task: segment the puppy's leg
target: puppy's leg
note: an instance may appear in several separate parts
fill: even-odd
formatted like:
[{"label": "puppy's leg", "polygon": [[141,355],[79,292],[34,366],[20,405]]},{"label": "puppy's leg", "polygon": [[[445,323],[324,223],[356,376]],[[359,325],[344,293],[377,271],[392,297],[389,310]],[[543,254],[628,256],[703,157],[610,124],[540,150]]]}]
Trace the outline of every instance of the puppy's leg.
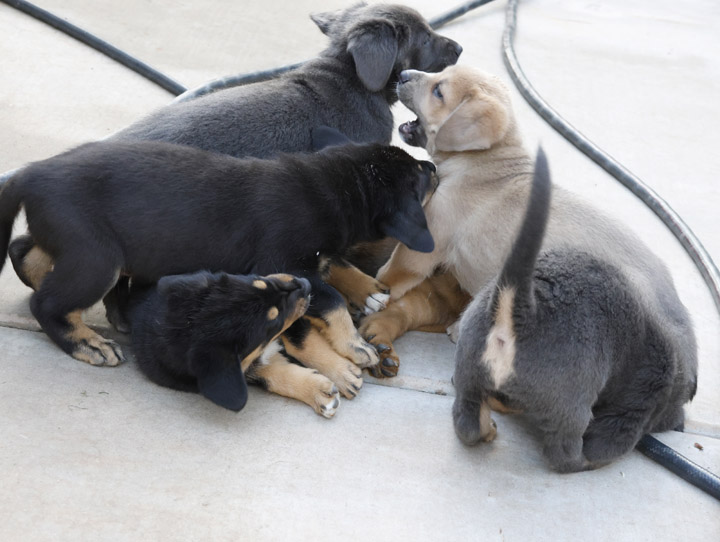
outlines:
[{"label": "puppy's leg", "polygon": [[410,290],[418,285],[426,278],[432,275],[435,271],[444,261],[444,254],[436,238],[436,249],[431,253],[422,253],[410,250],[405,245],[397,245],[390,259],[378,272],[377,279],[389,287],[392,300],[398,299]]},{"label": "puppy's leg", "polygon": [[81,319],[82,310],[99,301],[115,282],[119,273],[119,265],[105,264],[113,260],[99,257],[94,261],[88,261],[68,255],[58,259],[55,263],[53,270],[48,273],[31,299],[31,311],[49,337],[64,351],[79,360],[95,365],[117,365],[125,360],[119,347],[115,342],[103,338],[86,326]]},{"label": "puppy's leg", "polygon": [[309,320],[300,319],[281,337],[287,353],[308,367],[317,370],[335,384],[344,397],[351,399],[356,396],[363,384],[361,368],[338,354],[330,345],[319,331],[310,324]]},{"label": "puppy's leg", "polygon": [[318,273],[306,277],[312,284],[312,298],[306,316],[325,338],[339,355],[349,359],[359,367],[364,368],[378,364],[379,360],[376,350],[361,337],[354,325],[344,300],[340,293],[331,286],[322,281]]},{"label": "puppy's leg", "polygon": [[290,362],[282,353],[278,351],[252,364],[246,373],[246,377],[249,382],[259,384],[270,392],[301,401],[313,408],[315,412],[326,418],[332,418],[340,404],[338,389],[332,381],[315,370]]},{"label": "puppy's leg", "polygon": [[389,290],[386,286],[357,268],[342,258],[331,259],[321,263],[320,270],[323,280],[339,291],[347,301],[350,311],[353,315],[370,314],[384,309],[389,299]]},{"label": "puppy's leg", "polygon": [[592,469],[592,465],[585,457],[583,453],[583,434],[592,416],[590,409],[579,405],[573,405],[564,411],[550,409],[544,413],[543,420],[538,424],[544,433],[544,453],[554,470],[561,473],[577,472]]},{"label": "puppy's leg", "polygon": [[35,244],[32,238],[28,233],[13,240],[9,245],[8,252],[10,258],[17,275],[24,284],[37,291],[45,276],[53,268],[53,262],[51,257],[43,250]]},{"label": "puppy's leg", "polygon": [[399,368],[399,359],[391,343],[406,332],[412,330],[441,331],[457,320],[471,298],[463,291],[451,273],[441,273],[428,278],[401,298],[391,302],[384,311],[370,315],[363,320],[360,329],[361,335],[376,347],[380,355],[380,364],[370,370],[372,375],[379,378],[396,376]]},{"label": "puppy's leg", "polygon": [[481,441],[486,442],[490,442],[495,439],[497,432],[497,427],[491,416],[491,408],[485,400],[469,400],[459,395],[454,402],[452,412],[455,431],[459,439],[466,445],[475,445]]}]

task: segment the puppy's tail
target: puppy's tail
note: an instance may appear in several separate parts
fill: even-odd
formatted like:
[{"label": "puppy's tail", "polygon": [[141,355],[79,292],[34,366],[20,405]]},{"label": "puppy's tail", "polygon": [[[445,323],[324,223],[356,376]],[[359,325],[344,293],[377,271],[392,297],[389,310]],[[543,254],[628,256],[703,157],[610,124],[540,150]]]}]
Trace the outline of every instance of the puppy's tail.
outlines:
[{"label": "puppy's tail", "polygon": [[5,184],[0,187],[0,273],[2,271],[6,258],[14,222],[16,217],[19,212],[22,199],[19,180],[17,175],[10,178]]},{"label": "puppy's tail", "polygon": [[510,295],[511,302],[508,306],[512,311],[512,320],[517,320],[534,308],[533,291],[533,271],[543,241],[549,214],[551,195],[551,183],[547,159],[543,149],[539,148],[537,154],[531,191],[525,215],[515,242],[501,272],[493,301],[493,313],[496,317]]}]

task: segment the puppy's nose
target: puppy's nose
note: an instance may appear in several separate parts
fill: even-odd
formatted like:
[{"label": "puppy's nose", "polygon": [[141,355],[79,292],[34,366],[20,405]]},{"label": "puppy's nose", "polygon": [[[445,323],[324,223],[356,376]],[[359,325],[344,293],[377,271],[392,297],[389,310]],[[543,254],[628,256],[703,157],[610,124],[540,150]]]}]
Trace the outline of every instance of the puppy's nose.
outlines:
[{"label": "puppy's nose", "polygon": [[457,57],[459,57],[463,51],[463,50],[462,46],[458,43],[452,40],[450,40],[449,44],[449,48],[454,52]]},{"label": "puppy's nose", "polygon": [[411,78],[411,73],[410,75],[411,70],[404,70],[400,72],[399,78],[399,82],[402,84],[409,82]]}]

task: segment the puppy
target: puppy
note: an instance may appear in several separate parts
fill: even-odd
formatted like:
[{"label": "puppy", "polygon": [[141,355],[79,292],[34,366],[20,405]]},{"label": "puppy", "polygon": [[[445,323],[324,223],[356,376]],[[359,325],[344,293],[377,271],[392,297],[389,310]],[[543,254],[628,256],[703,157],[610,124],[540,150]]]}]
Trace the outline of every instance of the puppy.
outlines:
[{"label": "puppy", "polygon": [[[313,155],[283,155],[275,160],[241,159],[163,142],[105,142],[85,144],[57,157],[31,164],[11,178],[0,193],[0,248],[3,264],[13,222],[22,204],[25,208],[29,230],[37,245],[52,258],[47,268],[37,270],[31,309],[44,331],[66,352],[80,360],[99,365],[116,365],[124,359],[117,345],[98,336],[81,322],[81,311],[101,299],[122,273],[138,284],[152,284],[164,276],[204,270],[263,275],[285,271],[310,280],[314,297],[307,314],[338,357],[356,365],[357,374],[348,375],[345,366],[338,370],[336,359],[313,361],[326,364],[352,397],[351,387],[358,386],[359,368],[378,363],[376,350],[363,341],[355,329],[339,293],[320,279],[318,268],[322,255],[336,256],[353,243],[391,236],[419,250],[433,250],[421,203],[432,182],[434,165],[416,160],[399,148],[375,145],[333,147]],[[313,364],[312,351],[305,351],[306,357]]]},{"label": "puppy", "polygon": [[[533,172],[533,159],[524,148],[506,87],[498,78],[468,66],[452,66],[437,74],[406,71],[401,74],[398,92],[401,101],[419,116],[417,120],[401,127],[400,132],[406,139],[410,133],[415,141],[423,141],[437,167],[440,183],[436,193],[425,206],[428,224],[435,240],[435,250],[424,255],[398,245],[389,261],[376,277],[390,288],[392,299],[387,309],[366,319],[361,329],[363,336],[386,347],[380,358],[391,357],[397,361],[390,341],[407,330],[429,326],[450,326],[466,300],[457,290],[475,296],[499,272],[509,253],[529,194]],[[663,263],[633,234],[559,186],[555,188],[543,250],[548,251],[558,248],[579,250],[619,270],[637,292],[636,299],[644,312],[661,322],[667,338],[692,367],[696,364],[696,342],[689,315],[677,295],[671,276]],[[452,295],[434,296],[437,283]]]},{"label": "puppy", "polygon": [[461,318],[454,379],[457,394],[453,407],[454,427],[459,438],[468,445],[495,439],[496,427],[490,416],[489,398],[494,397],[508,407],[524,411],[543,433],[544,452],[553,469],[564,473],[601,467],[633,449],[644,434],[683,427],[683,404],[694,398],[698,372],[693,355],[678,349],[678,344],[668,335],[663,316],[648,311],[645,302],[625,273],[613,263],[574,247],[558,247],[540,252],[549,211],[551,186],[545,155],[539,151],[527,212],[516,240],[499,276],[479,292]]},{"label": "puppy", "polygon": [[318,56],[295,70],[268,81],[221,90],[200,98],[167,106],[116,135],[116,139],[164,140],[240,157],[272,157],[281,152],[306,152],[312,149],[311,130],[322,125],[333,127],[359,143],[390,143],[394,121],[389,107],[398,99],[395,92],[398,75],[402,70],[410,68],[426,71],[439,71],[457,61],[462,49],[457,43],[434,32],[420,14],[407,6],[358,3],[343,10],[312,15],[313,20],[330,39],[330,46]]},{"label": "puppy", "polygon": [[162,277],[155,286],[133,288],[130,304],[132,327],[132,347],[139,367],[154,383],[183,391],[198,392],[220,406],[237,411],[243,408],[247,400],[247,381],[263,385],[266,389],[303,401],[327,418],[333,416],[339,403],[337,389],[331,381],[315,371],[290,363],[280,355],[277,337],[305,312],[309,303],[310,287],[309,281],[282,274],[264,277],[203,272]]}]

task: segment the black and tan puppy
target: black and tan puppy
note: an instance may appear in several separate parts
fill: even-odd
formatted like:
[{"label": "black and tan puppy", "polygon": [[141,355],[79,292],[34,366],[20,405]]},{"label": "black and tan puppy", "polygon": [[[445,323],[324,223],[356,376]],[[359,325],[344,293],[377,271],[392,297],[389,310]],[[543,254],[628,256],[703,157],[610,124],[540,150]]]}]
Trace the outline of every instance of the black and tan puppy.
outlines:
[{"label": "black and tan puppy", "polygon": [[427,228],[421,202],[432,182],[434,165],[416,160],[399,148],[376,145],[334,147],[312,155],[283,155],[276,160],[240,159],[183,146],[157,142],[104,142],[87,144],[56,157],[29,165],[10,179],[0,193],[0,252],[4,264],[13,222],[22,205],[25,209],[30,233],[41,250],[52,258],[48,267],[35,278],[37,289],[31,299],[31,310],[46,333],[66,352],[91,364],[114,365],[123,360],[117,345],[100,337],[81,322],[81,311],[100,300],[123,274],[138,284],[151,284],[164,276],[205,270],[264,275],[283,271],[307,278],[313,286],[313,300],[307,312],[335,351],[362,368],[378,362],[376,350],[359,338],[339,293],[320,279],[318,268],[320,255],[335,256],[354,243],[392,236],[418,250],[433,250],[433,240]]},{"label": "black and tan puppy", "polygon": [[[490,416],[490,400],[498,400],[507,408],[525,412],[544,434],[544,452],[555,471],[572,472],[601,467],[631,450],[645,433],[669,430],[683,425],[683,405],[694,397],[697,380],[697,366],[694,351],[684,351],[671,335],[672,329],[639,299],[641,295],[622,270],[613,263],[573,247],[540,251],[548,221],[551,185],[545,156],[540,152],[537,158],[530,200],[519,234],[499,276],[476,296],[461,319],[454,380],[457,396],[452,410],[456,433],[466,445],[495,439],[496,427]],[[683,313],[673,315],[682,322]]]},{"label": "black and tan puppy", "polygon": [[154,286],[133,288],[130,303],[132,327],[132,347],[139,367],[152,381],[160,385],[183,391],[198,392],[218,405],[237,411],[243,408],[247,399],[247,382],[261,385],[270,391],[303,401],[327,418],[333,416],[339,404],[338,390],[330,380],[313,370],[291,363],[281,353],[277,337],[306,312],[309,303],[310,283],[283,273],[264,277],[256,275],[232,275],[202,271],[194,274],[165,276]]}]

